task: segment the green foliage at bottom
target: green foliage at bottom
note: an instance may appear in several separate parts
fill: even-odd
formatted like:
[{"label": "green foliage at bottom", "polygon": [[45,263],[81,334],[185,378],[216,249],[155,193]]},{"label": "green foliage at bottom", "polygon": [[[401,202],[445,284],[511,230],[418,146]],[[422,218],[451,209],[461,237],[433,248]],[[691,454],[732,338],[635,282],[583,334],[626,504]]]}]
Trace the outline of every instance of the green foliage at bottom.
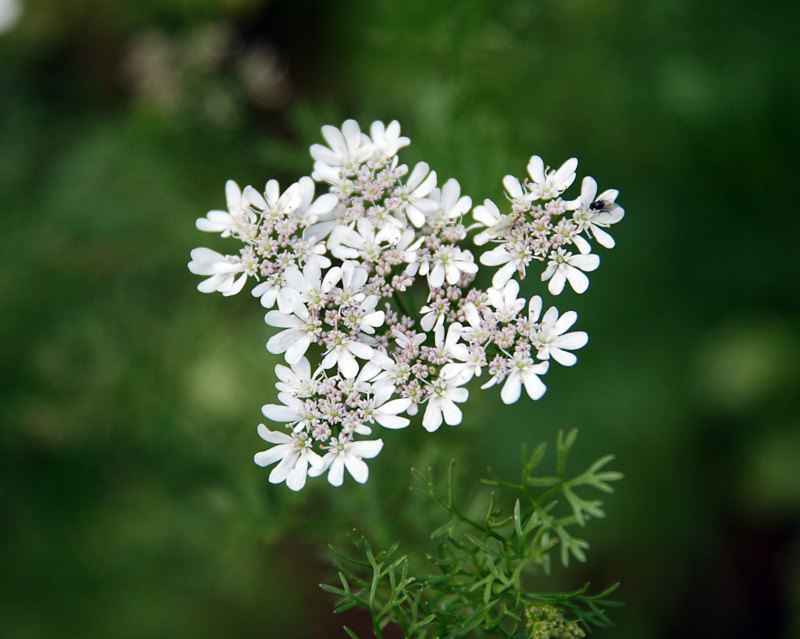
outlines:
[{"label": "green foliage at bottom", "polygon": [[[336,613],[358,607],[369,611],[377,638],[390,625],[397,625],[408,639],[454,639],[468,636],[541,639],[553,637],[584,637],[586,628],[612,625],[604,610],[620,604],[606,599],[617,588],[617,584],[591,595],[588,584],[573,592],[553,593],[530,589],[551,571],[551,553],[555,551],[566,568],[571,557],[584,562],[588,542],[574,535],[575,529],[583,528],[590,519],[604,516],[601,500],[578,495],[592,489],[607,493],[613,490],[610,483],[623,477],[619,472],[603,470],[614,457],[604,456],[579,475],[567,477],[565,461],[578,432],[573,430],[565,437],[559,432],[557,444],[557,472],[551,476],[534,476],[534,472],[546,453],[544,443],[529,455],[524,448],[520,483],[507,482],[494,474],[483,482],[493,487],[479,519],[471,517],[456,502],[453,462],[451,463],[444,492],[437,487],[430,469],[426,475],[417,474],[421,491],[446,512],[449,520],[430,535],[434,548],[426,557],[421,572],[431,568],[430,574],[411,574],[418,558],[399,553],[399,545],[375,552],[366,538],[356,534],[351,539],[358,556],[349,556],[335,550],[340,586],[322,585],[324,590],[336,596]],[[352,639],[359,639],[351,629],[344,628]]]}]

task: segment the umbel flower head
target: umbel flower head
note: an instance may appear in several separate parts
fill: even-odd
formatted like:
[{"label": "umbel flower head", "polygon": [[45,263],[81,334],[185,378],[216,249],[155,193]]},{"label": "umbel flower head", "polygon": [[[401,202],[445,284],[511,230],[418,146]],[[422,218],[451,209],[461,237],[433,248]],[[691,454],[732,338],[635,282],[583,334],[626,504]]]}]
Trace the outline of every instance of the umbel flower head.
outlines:
[{"label": "umbel flower head", "polygon": [[[475,207],[454,178],[438,186],[437,174],[424,161],[409,169],[396,154],[409,143],[397,123],[373,122],[368,135],[351,119],[340,127],[322,127],[325,144],[312,145],[313,172],[282,191],[276,180],[268,180],[263,191],[226,182],[226,211],[214,210],[197,220],[197,229],[239,241],[238,253],[223,255],[205,247],[192,250],[189,271],[204,277],[197,289],[231,296],[252,284],[251,292],[267,310],[265,322],[277,330],[267,342],[267,351],[282,355],[287,365],[276,365],[278,404],[266,404],[262,411],[273,426],[259,425],[258,434],[273,447],[254,455],[256,464],[273,467],[268,479],[299,491],[310,477],[326,475],[332,485],[341,486],[346,472],[358,483],[366,482],[370,471],[365,461],[379,455],[384,443],[374,431],[406,428],[414,418],[428,431],[460,424],[474,378],[482,378],[481,390],[499,386],[501,401],[510,405],[524,394],[536,401],[547,391],[543,378],[552,363],[571,367],[588,339],[586,332],[570,330],[577,320],[575,310],[562,313],[553,305],[545,313],[542,296],[520,297],[520,282],[533,270],[552,295],[560,295],[568,285],[576,293],[584,293],[600,261],[591,242],[610,250],[615,242],[607,230],[624,217],[614,189],[597,194],[597,184],[590,176],[583,179],[578,197],[563,198],[576,178],[577,161],[574,157],[551,170],[538,155],[531,157],[524,180],[509,175],[502,179],[507,201],[501,206],[488,199]],[[474,285],[482,266],[493,274],[488,290]]]}]

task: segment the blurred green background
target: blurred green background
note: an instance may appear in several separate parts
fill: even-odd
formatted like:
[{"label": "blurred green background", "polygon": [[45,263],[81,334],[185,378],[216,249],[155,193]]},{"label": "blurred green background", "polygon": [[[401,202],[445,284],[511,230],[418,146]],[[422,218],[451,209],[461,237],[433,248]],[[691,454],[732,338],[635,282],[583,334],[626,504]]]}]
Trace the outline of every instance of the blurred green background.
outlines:
[{"label": "blurred green background", "polygon": [[[0,377],[0,635],[11,638],[72,637],[342,637],[341,622],[317,584],[332,577],[325,546],[356,526],[381,547],[402,535],[412,545],[438,523],[409,491],[411,466],[442,468],[454,457],[467,494],[489,465],[515,476],[521,443],[554,442],[557,430],[580,427],[574,469],[610,452],[626,478],[606,501],[608,516],[585,531],[592,545],[587,564],[554,574],[549,587],[575,588],[588,579],[598,588],[621,580],[614,629],[596,632],[597,637],[800,637],[800,271],[797,263],[800,78],[796,34],[800,11],[790,2],[639,0],[334,2],[237,0],[0,0],[0,189],[5,229],[0,239]],[[574,155],[603,188],[618,187],[627,214],[586,295],[563,294],[558,307],[576,309],[591,338],[574,369],[554,369],[544,399],[503,408],[497,392],[474,392],[464,424],[429,435],[420,429],[388,433],[368,485],[334,489],[319,480],[299,494],[266,484],[266,473],[252,463],[261,404],[274,400],[273,359],[263,348],[268,332],[255,299],[201,295],[185,265],[194,246],[226,247],[194,229],[194,219],[224,205],[225,179],[261,186],[273,176],[286,185],[312,170],[307,147],[320,140],[319,127],[349,118],[399,120],[413,144],[402,155],[407,164],[425,159],[443,179],[455,176],[476,203],[489,196],[500,202],[502,175],[521,175],[534,152],[554,166]],[[541,288],[526,281],[527,296]]]}]

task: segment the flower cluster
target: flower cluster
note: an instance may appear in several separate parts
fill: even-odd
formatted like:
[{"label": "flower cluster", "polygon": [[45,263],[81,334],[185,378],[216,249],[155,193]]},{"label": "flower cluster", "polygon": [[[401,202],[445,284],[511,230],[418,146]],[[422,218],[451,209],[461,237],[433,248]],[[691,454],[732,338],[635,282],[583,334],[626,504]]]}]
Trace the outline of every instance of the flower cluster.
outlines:
[{"label": "flower cluster", "polygon": [[[595,180],[584,177],[579,197],[570,201],[561,197],[576,178],[577,159],[570,159],[557,170],[547,169],[539,156],[531,157],[525,181],[507,175],[503,181],[508,201],[505,213],[490,199],[474,208],[456,180],[448,179],[439,188],[436,173],[423,161],[411,169],[398,160],[398,151],[409,143],[397,123],[373,123],[367,136],[352,119],[338,129],[328,125],[321,129],[327,145],[313,144],[314,172],[281,192],[277,181],[269,180],[263,193],[248,185],[243,191],[232,180],[226,184],[227,211],[212,211],[196,221],[198,229],[241,241],[240,253],[226,256],[204,247],[193,250],[189,270],[206,278],[197,286],[201,292],[240,293],[249,278],[257,282],[251,291],[266,309],[265,323],[279,330],[266,342],[269,352],[282,355],[289,366],[276,366],[278,403],[262,407],[265,417],[278,425],[274,431],[260,424],[259,436],[275,446],[254,456],[262,467],[278,462],[268,479],[299,491],[308,478],[326,473],[331,484],[342,485],[344,469],[361,484],[369,478],[365,460],[376,456],[383,447],[382,439],[370,439],[376,426],[390,429],[405,428],[419,412],[426,431],[460,423],[470,381],[485,374],[482,389],[501,384],[501,399],[508,404],[518,401],[523,389],[532,400],[541,398],[546,389],[542,379],[552,360],[567,367],[578,361],[573,351],[588,343],[586,332],[570,330],[578,318],[574,310],[561,313],[554,306],[545,311],[542,297],[520,298],[520,283],[533,263],[541,263],[541,278],[554,296],[562,292],[567,281],[577,294],[588,289],[588,273],[600,265],[589,240],[609,249],[615,245],[606,229],[624,217],[614,189],[598,194]],[[497,267],[488,290],[474,286],[480,265]],[[327,191],[316,197],[314,183],[322,183]],[[476,261],[470,245],[484,251]]]}]

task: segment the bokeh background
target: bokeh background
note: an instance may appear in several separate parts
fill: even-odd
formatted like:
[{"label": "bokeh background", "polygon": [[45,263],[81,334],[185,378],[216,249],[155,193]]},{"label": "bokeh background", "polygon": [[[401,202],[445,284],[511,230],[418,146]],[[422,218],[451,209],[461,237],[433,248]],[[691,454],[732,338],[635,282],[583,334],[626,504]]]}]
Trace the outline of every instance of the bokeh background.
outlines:
[{"label": "bokeh background", "polygon": [[[626,478],[606,501],[608,516],[585,530],[592,546],[587,563],[552,575],[552,589],[621,582],[615,627],[595,637],[800,637],[800,279],[798,264],[800,109],[796,3],[735,0],[514,0],[323,2],[304,0],[0,0],[0,188],[4,227],[0,240],[0,636],[12,638],[64,637],[324,638],[344,636],[330,600],[316,585],[332,577],[326,545],[356,527],[381,547],[402,536],[412,549],[438,522],[409,491],[411,466],[441,469],[454,457],[466,496],[489,465],[514,476],[522,443],[554,442],[558,429],[580,428],[574,469],[610,452]],[[261,404],[273,400],[272,358],[263,349],[268,333],[255,299],[201,295],[186,267],[191,248],[214,243],[194,228],[194,219],[224,205],[224,180],[260,186],[273,176],[286,185],[312,170],[307,146],[320,140],[319,127],[348,119],[399,119],[412,141],[403,160],[429,162],[443,179],[455,176],[475,202],[502,198],[501,176],[520,174],[534,152],[554,166],[574,155],[603,188],[618,187],[627,214],[586,295],[564,294],[558,306],[576,309],[591,338],[576,368],[552,370],[544,400],[503,408],[497,392],[474,393],[463,425],[430,435],[418,428],[388,434],[367,486],[333,489],[320,480],[298,495],[266,483],[266,473],[252,464]],[[526,295],[541,289],[526,280]]]}]

